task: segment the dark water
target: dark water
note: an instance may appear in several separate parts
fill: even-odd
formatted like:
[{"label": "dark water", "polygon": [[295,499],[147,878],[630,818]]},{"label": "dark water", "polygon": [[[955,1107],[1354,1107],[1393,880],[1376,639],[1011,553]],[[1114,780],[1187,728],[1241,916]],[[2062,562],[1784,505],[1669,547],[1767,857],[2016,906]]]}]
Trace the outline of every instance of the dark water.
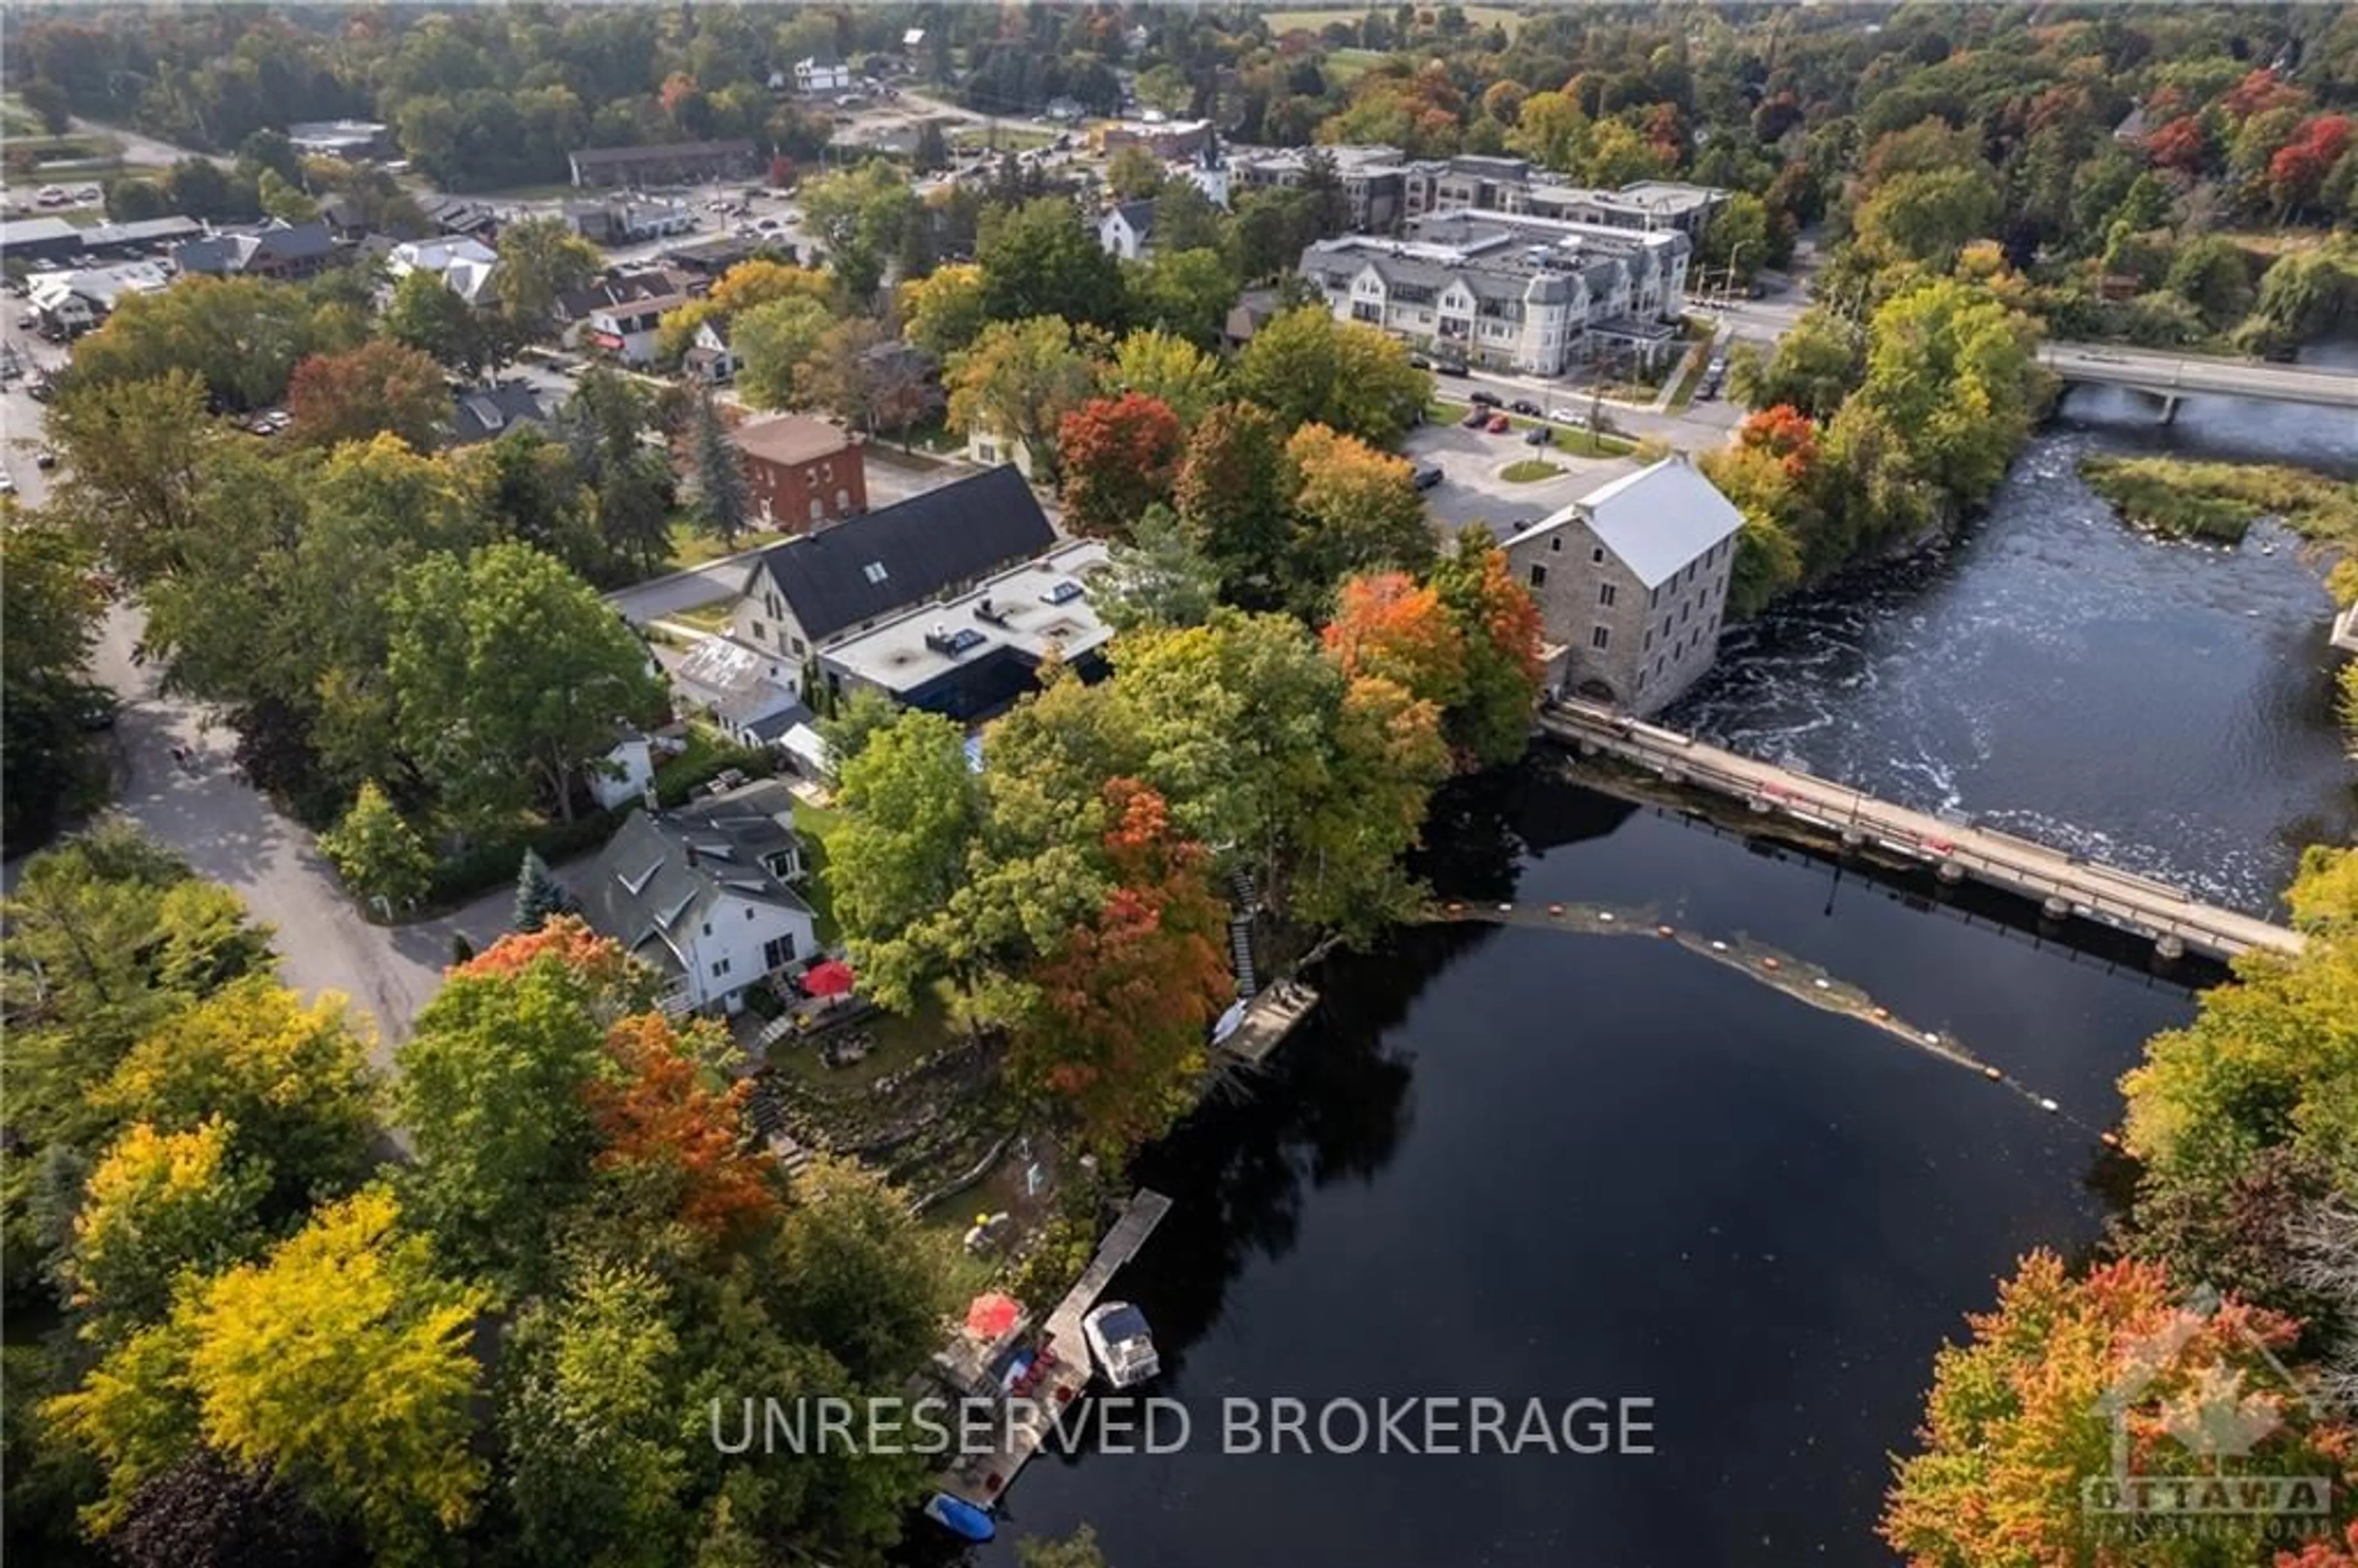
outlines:
[{"label": "dark water", "polygon": [[[1115,1285],[1153,1320],[1167,1369],[1157,1389],[1194,1411],[1195,1444],[1175,1455],[1089,1453],[1035,1461],[1008,1501],[1002,1536],[1056,1535],[1092,1521],[1115,1568],[1659,1565],[1892,1563],[1872,1534],[1893,1451],[1908,1448],[1934,1353],[2030,1247],[2081,1252],[2096,1242],[2123,1173],[2093,1137],[2119,1116],[2116,1081],[2147,1034],[2190,1015],[2186,989],[2092,960],[1571,785],[1541,762],[1512,780],[1451,797],[1433,827],[1435,884],[1468,898],[1642,904],[1685,928],[1761,939],[1863,986],[1902,1018],[1945,1033],[2060,1104],[2055,1115],[1963,1069],[1657,940],[1494,928],[1423,929],[1320,973],[1328,1001],[1247,1094],[1211,1104],[1143,1160],[1141,1178],[1178,1200],[1161,1234]],[[2069,420],[2038,439],[1984,524],[1940,559],[1874,574],[1741,635],[1721,676],[1674,717],[1728,741],[1919,803],[1966,809],[2266,908],[2303,840],[2352,827],[2351,776],[2331,719],[2321,589],[2285,541],[2229,554],[2153,544],[2119,528],[2071,475],[2082,450],[2156,445],[2358,465],[2358,429],[2337,415],[2192,404],[2166,438],[2129,399],[2075,393]],[[1420,1395],[1654,1400],[1651,1456],[1246,1456],[1218,1452],[1222,1400]]]},{"label": "dark water", "polygon": [[[2319,574],[2281,528],[2256,527],[2239,549],[2162,543],[2128,531],[2076,475],[2087,451],[2142,451],[2299,462],[2358,479],[2358,418],[2347,411],[2191,399],[2169,430],[2136,394],[2083,388],[2071,393],[2061,422],[2032,443],[1978,525],[1941,555],[1863,575],[1732,633],[1715,675],[1665,717],[1667,723],[1921,807],[1956,810],[2260,914],[2274,910],[2301,846],[2358,831],[2358,800],[2333,719],[2335,656],[2325,641],[2331,608]],[[2358,364],[2358,345],[2337,356]]]},{"label": "dark water", "polygon": [[[1814,864],[1780,860],[1537,775],[1497,804],[1461,814],[1449,885],[1483,897],[1649,901],[1682,926],[1763,935],[1865,986],[1904,1018],[1949,1032],[2062,1104],[2056,1116],[1872,1029],[1812,1010],[1664,942],[1507,929],[1422,931],[1324,972],[1330,1001],[1246,1100],[1208,1108],[1148,1159],[1141,1177],[1178,1201],[1160,1235],[1117,1286],[1148,1311],[1166,1355],[1161,1390],[1193,1407],[1198,1452],[1037,1460],[1011,1498],[1008,1533],[1055,1534],[1090,1519],[1118,1568],[1193,1565],[1887,1563],[1871,1533],[1892,1450],[1907,1444],[1933,1353],[2028,1246],[2086,1247],[2102,1229],[2095,1126],[2114,1115],[2113,1081],[2147,1033],[2186,1014],[2184,994],[1910,907]],[[1310,1400],[1437,1393],[1544,1400],[1640,1395],[1656,1400],[1652,1456],[1240,1456],[1217,1452],[1222,1399],[1293,1394]],[[1466,864],[1469,844],[1498,847],[1489,864]]]}]

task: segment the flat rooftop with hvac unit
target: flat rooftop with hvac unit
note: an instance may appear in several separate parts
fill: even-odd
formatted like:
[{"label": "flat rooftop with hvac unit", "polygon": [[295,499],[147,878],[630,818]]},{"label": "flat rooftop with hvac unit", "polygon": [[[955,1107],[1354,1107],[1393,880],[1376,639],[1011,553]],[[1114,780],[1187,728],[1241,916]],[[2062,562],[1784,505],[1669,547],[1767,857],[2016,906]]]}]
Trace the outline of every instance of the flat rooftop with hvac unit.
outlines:
[{"label": "flat rooftop with hvac unit", "polygon": [[1109,550],[1100,540],[1072,541],[994,575],[956,598],[923,604],[823,650],[819,662],[828,682],[841,691],[873,687],[904,704],[965,720],[985,717],[1033,686],[1039,666],[1053,656],[1090,672],[1113,633],[1089,601],[1087,579],[1109,564]]}]

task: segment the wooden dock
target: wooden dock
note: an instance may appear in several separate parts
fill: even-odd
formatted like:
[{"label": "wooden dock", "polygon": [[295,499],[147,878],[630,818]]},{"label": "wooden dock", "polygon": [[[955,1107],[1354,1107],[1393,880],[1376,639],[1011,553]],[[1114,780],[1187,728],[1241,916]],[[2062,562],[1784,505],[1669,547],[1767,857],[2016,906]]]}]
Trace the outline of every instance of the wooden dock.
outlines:
[{"label": "wooden dock", "polygon": [[1607,756],[1652,773],[1666,784],[1737,800],[1760,816],[1783,817],[1835,837],[1848,849],[1878,850],[1929,864],[1945,881],[1973,878],[2032,899],[2056,918],[2075,914],[2151,937],[2164,957],[2192,950],[2229,958],[2256,950],[2296,955],[2306,943],[2301,934],[2234,910],[2208,904],[2167,883],[2102,865],[2014,834],[1942,819],[1795,770],[1760,762],[1588,703],[1558,702],[1541,708],[1541,730],[1588,757]]},{"label": "wooden dock", "polygon": [[991,1508],[1054,1432],[1057,1416],[1077,1399],[1093,1377],[1093,1366],[1082,1330],[1082,1319],[1100,1298],[1120,1269],[1138,1254],[1173,1206],[1171,1198],[1143,1187],[1136,1192],[1101,1240],[1088,1267],[1047,1318],[1042,1349],[1048,1371],[1025,1397],[1024,1418],[1003,1422],[1001,1441],[994,1450],[962,1455],[939,1477],[945,1489],[980,1508]]},{"label": "wooden dock", "polygon": [[1233,1060],[1255,1066],[1261,1065],[1299,1022],[1318,1004],[1319,993],[1296,980],[1282,979],[1251,998],[1236,1030],[1216,1048]]}]

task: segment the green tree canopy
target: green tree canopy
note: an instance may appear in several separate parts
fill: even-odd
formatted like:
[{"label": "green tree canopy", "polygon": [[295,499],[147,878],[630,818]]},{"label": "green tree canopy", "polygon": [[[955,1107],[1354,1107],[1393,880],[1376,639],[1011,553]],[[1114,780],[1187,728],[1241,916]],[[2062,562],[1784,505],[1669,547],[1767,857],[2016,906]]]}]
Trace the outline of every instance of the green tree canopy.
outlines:
[{"label": "green tree canopy", "polygon": [[546,555],[522,545],[494,545],[468,557],[431,556],[402,575],[392,597],[387,671],[404,745],[434,771],[448,794],[486,815],[519,810],[538,799],[569,820],[584,767],[612,746],[617,722],[646,721],[664,702],[644,645],[591,589]]}]

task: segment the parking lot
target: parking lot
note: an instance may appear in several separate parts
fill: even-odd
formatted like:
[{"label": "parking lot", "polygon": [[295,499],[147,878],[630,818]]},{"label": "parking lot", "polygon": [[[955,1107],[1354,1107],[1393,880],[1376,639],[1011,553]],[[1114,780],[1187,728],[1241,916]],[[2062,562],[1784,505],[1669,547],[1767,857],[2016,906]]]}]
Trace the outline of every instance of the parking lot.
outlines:
[{"label": "parking lot", "polygon": [[38,468],[36,456],[44,446],[41,404],[29,394],[34,380],[45,372],[64,366],[68,355],[63,346],[47,342],[16,323],[26,308],[22,300],[9,296],[0,301],[5,308],[5,319],[0,319],[0,470],[7,474],[10,489],[21,503],[38,506],[47,497],[49,475]]},{"label": "parking lot", "polygon": [[[1429,514],[1445,535],[1476,522],[1487,524],[1498,537],[1559,510],[1584,493],[1635,466],[1628,458],[1578,458],[1558,449],[1525,445],[1521,427],[1498,435],[1444,422],[1418,428],[1404,440],[1401,452],[1414,463],[1440,469],[1442,480],[1424,492]],[[1564,472],[1534,481],[1520,482],[1502,478],[1505,469],[1533,458],[1554,464]]]}]

